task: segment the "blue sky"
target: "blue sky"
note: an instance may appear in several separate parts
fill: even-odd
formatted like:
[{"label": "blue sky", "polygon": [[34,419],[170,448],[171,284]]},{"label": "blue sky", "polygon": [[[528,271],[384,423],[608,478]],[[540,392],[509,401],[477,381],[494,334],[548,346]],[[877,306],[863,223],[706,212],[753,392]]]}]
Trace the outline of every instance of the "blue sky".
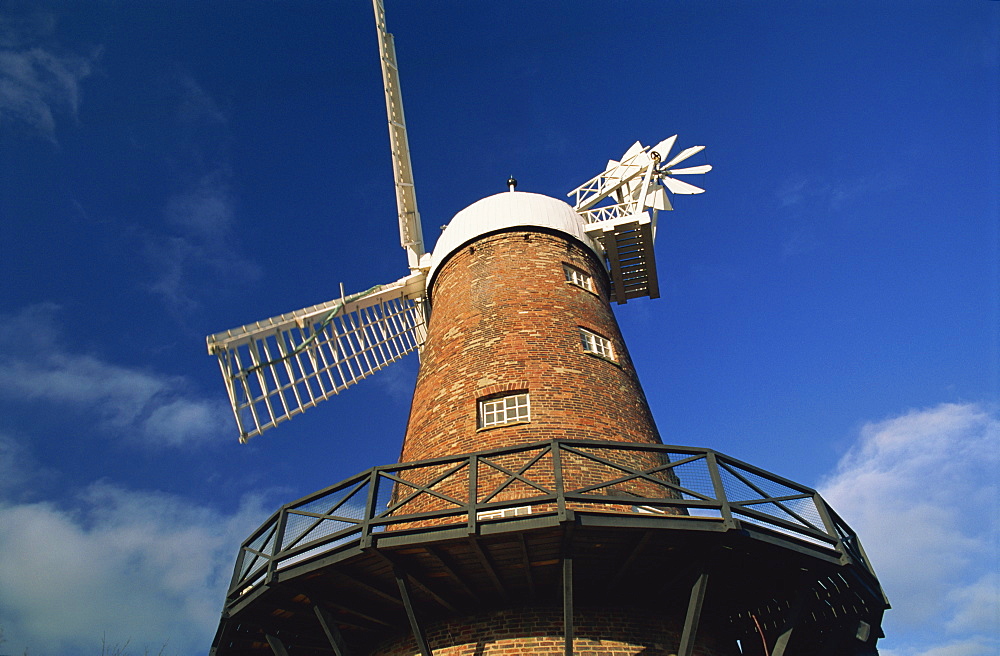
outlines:
[{"label": "blue sky", "polygon": [[[676,212],[661,218],[657,247],[662,299],[633,301],[616,311],[665,442],[711,447],[820,490],[860,534],[895,608],[886,616],[885,656],[982,656],[1000,651],[997,479],[1000,432],[998,329],[1000,322],[1000,3],[987,0],[884,2],[578,2],[571,8],[558,3],[388,2],[386,18],[396,38],[418,197],[428,244],[454,213],[517,177],[522,190],[562,197],[638,140],[649,145],[678,132],[678,146],[708,145],[691,163],[712,163],[703,195],[675,199]],[[204,335],[332,298],[401,277],[407,271],[398,240],[374,23],[366,0],[11,3],[0,6],[0,616],[6,654],[97,654],[102,641],[185,655],[207,651],[239,542],[278,505],[372,466],[397,460],[417,364],[413,356],[284,426],[240,447],[216,364],[205,352]]]}]

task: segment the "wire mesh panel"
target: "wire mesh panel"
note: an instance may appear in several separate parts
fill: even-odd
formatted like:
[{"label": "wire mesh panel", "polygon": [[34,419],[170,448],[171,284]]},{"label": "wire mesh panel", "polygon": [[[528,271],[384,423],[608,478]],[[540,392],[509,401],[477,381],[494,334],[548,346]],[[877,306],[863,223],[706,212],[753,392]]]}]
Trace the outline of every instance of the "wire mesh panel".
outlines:
[{"label": "wire mesh panel", "polygon": [[[379,509],[376,519],[385,522],[386,530],[399,530],[425,526],[465,522],[468,502],[469,482],[468,460],[464,458],[432,461],[416,466],[408,464],[393,468],[380,469],[380,487],[392,488],[391,498],[385,507]],[[437,515],[433,518],[419,522],[396,522],[395,518],[421,515]]]},{"label": "wire mesh panel", "polygon": [[366,514],[366,505],[368,498],[368,479],[363,479],[355,485],[331,493],[306,503],[288,507],[282,539],[281,550],[287,550],[323,540],[336,534],[352,536],[360,532],[360,525]]},{"label": "wire mesh panel", "polygon": [[243,548],[234,579],[234,586],[237,592],[242,592],[262,581],[274,549],[277,532],[277,520],[273,516],[257,533],[257,537],[250,540]]},{"label": "wire mesh panel", "polygon": [[341,300],[328,302],[214,335],[208,338],[209,351],[218,357],[242,442],[330,397],[416,349],[422,341],[424,328],[421,310],[414,301],[403,296],[404,280],[391,285],[379,286]]},{"label": "wire mesh panel", "polygon": [[762,471],[754,471],[731,462],[722,462],[719,469],[723,486],[732,511],[738,514],[740,521],[752,523],[818,544],[828,545],[833,541],[828,539],[812,490],[783,480],[778,477],[768,476]]},{"label": "wire mesh panel", "polygon": [[617,447],[581,445],[577,447],[564,447],[562,461],[564,482],[569,492],[591,495],[629,497],[637,499],[677,498],[675,487],[676,479],[664,452],[658,449],[624,449]]},{"label": "wire mesh panel", "polygon": [[514,451],[477,459],[477,493],[476,502],[481,504],[528,499],[555,494],[555,478],[551,450],[551,446],[546,444],[537,448]]}]

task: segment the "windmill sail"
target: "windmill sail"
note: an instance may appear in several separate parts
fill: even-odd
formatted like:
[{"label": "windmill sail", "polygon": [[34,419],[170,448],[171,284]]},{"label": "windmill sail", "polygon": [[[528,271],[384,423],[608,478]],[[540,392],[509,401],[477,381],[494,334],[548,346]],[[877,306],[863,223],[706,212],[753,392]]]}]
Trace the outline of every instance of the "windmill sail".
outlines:
[{"label": "windmill sail", "polygon": [[413,174],[402,102],[402,98],[393,37],[386,29],[384,8],[381,0],[373,0],[379,44],[381,66],[383,79],[395,184],[401,245],[406,250],[411,271],[416,271],[425,252],[420,217],[417,207]]},{"label": "windmill sail", "polygon": [[215,334],[207,338],[209,353],[217,356],[243,442],[325,400],[418,348],[422,344],[425,332],[423,312],[412,296],[423,292],[423,275],[417,274],[388,285],[377,286],[367,291]]}]

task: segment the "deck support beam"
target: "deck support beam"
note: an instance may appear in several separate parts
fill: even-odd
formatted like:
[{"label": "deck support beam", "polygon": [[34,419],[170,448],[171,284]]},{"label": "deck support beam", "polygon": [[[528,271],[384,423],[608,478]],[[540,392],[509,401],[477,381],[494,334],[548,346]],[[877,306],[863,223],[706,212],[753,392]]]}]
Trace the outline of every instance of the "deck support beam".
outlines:
[{"label": "deck support beam", "polygon": [[283,642],[276,636],[270,634],[266,634],[266,639],[274,655],[275,656],[289,656],[286,648]]},{"label": "deck support beam", "polygon": [[650,531],[645,531],[634,546],[627,557],[623,560],[621,565],[613,576],[610,577],[607,587],[608,594],[614,593],[633,563],[646,546],[650,539],[652,534]]},{"label": "deck support beam", "polygon": [[[432,598],[438,603],[452,613],[459,613],[455,606],[432,589],[418,577],[411,573],[407,573],[408,579],[423,592]],[[402,566],[396,559],[379,550],[373,550],[374,553],[395,569]]]},{"label": "deck support beam", "polygon": [[484,550],[476,537],[470,537],[469,542],[477,558],[484,569],[487,573],[491,581],[498,592],[505,601],[510,598],[500,579],[495,568],[488,555]]},{"label": "deck support beam", "polygon": [[789,613],[784,622],[780,634],[779,634],[771,651],[771,656],[785,656],[788,643],[797,624],[808,602],[808,595],[811,589],[803,582],[800,587],[795,599],[791,606]]},{"label": "deck support beam", "polygon": [[405,611],[410,624],[413,635],[419,651],[424,656],[433,656],[421,627],[418,622],[414,611],[409,584],[406,573],[402,569],[397,566],[393,570]]},{"label": "deck support beam", "polygon": [[316,616],[336,656],[351,656],[341,633],[337,625],[330,614],[319,606],[317,605],[313,607]]},{"label": "deck support beam", "polygon": [[531,570],[531,563],[526,540],[523,532],[518,535],[518,540],[524,571],[526,583],[529,591],[529,598],[534,599],[536,594],[534,579]]},{"label": "deck support beam", "polygon": [[702,569],[691,588],[690,597],[677,656],[693,656],[696,635],[708,581],[708,573]]},{"label": "deck support beam", "polygon": [[435,547],[427,546],[427,552],[437,563],[448,576],[451,581],[464,592],[467,596],[478,604],[481,600],[471,588],[467,585],[463,579],[458,573],[457,569],[451,559]]},{"label": "deck support beam", "polygon": [[573,559],[571,553],[567,551],[563,556],[562,562],[563,612],[564,636],[564,656],[573,656],[573,647],[575,626],[574,625],[573,584]]}]

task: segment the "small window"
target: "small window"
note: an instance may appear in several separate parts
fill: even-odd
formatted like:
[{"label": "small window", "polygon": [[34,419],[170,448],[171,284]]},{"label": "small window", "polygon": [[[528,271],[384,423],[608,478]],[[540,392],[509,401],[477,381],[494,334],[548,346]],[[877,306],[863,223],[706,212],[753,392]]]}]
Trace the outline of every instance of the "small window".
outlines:
[{"label": "small window", "polygon": [[591,276],[583,271],[567,264],[563,264],[566,282],[580,287],[589,291],[593,291],[593,280]]},{"label": "small window", "polygon": [[477,520],[481,521],[522,516],[532,514],[532,506],[523,506],[494,510],[481,511],[477,513]]},{"label": "small window", "polygon": [[610,360],[615,360],[614,351],[610,340],[588,330],[581,328],[580,331],[583,349],[586,353],[591,353]]},{"label": "small window", "polygon": [[508,396],[479,400],[479,427],[483,428],[519,422],[525,422],[530,420],[530,411],[529,396],[526,392]]}]

